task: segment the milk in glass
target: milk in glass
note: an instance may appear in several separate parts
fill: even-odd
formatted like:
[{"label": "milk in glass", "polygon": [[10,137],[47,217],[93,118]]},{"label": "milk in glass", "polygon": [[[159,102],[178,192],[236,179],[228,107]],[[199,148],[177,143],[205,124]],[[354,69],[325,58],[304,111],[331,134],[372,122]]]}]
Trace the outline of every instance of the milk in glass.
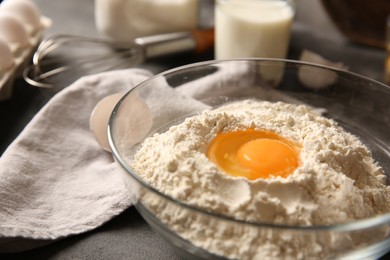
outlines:
[{"label": "milk in glass", "polygon": [[[256,57],[269,58],[285,58],[287,54],[289,42],[291,27],[294,15],[293,1],[283,0],[217,0],[215,15],[216,43],[215,50],[215,59],[222,59]],[[277,80],[281,73],[281,69],[274,70],[262,73],[269,74],[262,76]]]}]

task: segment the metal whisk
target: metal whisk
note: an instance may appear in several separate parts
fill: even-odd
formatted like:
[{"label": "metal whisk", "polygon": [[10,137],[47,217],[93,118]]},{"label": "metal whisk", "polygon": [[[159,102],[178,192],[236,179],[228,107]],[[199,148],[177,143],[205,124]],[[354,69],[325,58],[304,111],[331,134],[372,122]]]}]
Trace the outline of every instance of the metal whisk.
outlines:
[{"label": "metal whisk", "polygon": [[132,42],[122,42],[78,36],[66,35],[57,35],[42,41],[38,47],[33,57],[31,66],[27,67],[23,74],[24,79],[30,84],[39,88],[56,89],[60,89],[68,85],[78,78],[82,76],[115,69],[131,67],[139,64],[149,59],[171,54],[192,51],[196,53],[200,53],[204,52],[212,47],[214,43],[214,29],[207,29],[205,30],[196,30],[184,32],[178,32],[137,38]]}]

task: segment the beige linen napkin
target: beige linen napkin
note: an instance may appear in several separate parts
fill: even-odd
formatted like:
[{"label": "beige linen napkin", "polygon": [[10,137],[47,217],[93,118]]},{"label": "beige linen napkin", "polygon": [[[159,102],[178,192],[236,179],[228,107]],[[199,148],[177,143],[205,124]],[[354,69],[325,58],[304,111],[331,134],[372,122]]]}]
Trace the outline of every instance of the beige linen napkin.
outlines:
[{"label": "beige linen napkin", "polygon": [[52,98],[31,121],[17,138],[8,148],[0,158],[0,253],[21,251],[41,245],[63,237],[84,232],[96,228],[120,213],[132,204],[131,199],[118,172],[118,166],[113,160],[111,154],[103,151],[94,139],[89,129],[89,117],[96,104],[104,97],[113,93],[126,91],[152,75],[148,71],[137,69],[130,69],[121,71],[109,72],[82,78]]}]

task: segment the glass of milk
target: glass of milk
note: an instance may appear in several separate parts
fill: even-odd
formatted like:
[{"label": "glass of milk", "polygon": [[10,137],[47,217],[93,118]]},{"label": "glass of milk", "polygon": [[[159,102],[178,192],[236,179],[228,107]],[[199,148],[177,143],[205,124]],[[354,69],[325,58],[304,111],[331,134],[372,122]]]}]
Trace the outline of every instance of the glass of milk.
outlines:
[{"label": "glass of milk", "polygon": [[[295,12],[295,0],[217,0],[215,11],[215,34],[216,32],[215,55],[215,59],[248,58],[255,57],[268,58],[286,58],[289,42],[292,22]],[[277,71],[263,71],[262,74],[267,81],[279,81],[283,68],[281,68]]]}]

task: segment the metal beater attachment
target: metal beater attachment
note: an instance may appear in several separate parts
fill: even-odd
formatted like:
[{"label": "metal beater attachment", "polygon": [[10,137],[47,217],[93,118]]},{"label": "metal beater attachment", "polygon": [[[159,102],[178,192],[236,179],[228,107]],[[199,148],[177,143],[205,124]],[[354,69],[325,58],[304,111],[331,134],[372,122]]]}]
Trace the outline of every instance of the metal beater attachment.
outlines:
[{"label": "metal beater attachment", "polygon": [[122,42],[78,36],[66,35],[56,35],[41,42],[36,51],[33,57],[31,65],[25,69],[23,76],[26,81],[33,86],[41,88],[52,89],[61,89],[83,76],[116,69],[133,67],[149,59],[176,53],[191,51],[197,53],[201,53],[211,48],[214,44],[214,30],[212,29],[183,32],[178,32],[137,38],[132,42]]}]

